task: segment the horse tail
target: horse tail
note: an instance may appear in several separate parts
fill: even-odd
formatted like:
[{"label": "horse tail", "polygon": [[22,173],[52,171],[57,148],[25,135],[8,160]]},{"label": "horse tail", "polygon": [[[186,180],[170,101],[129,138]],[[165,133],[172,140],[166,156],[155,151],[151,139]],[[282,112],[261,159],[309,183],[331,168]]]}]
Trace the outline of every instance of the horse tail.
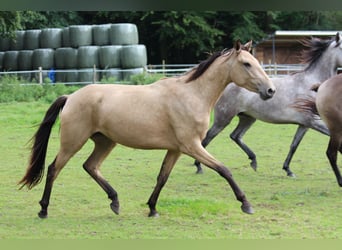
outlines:
[{"label": "horse tail", "polygon": [[50,136],[51,130],[60,112],[64,106],[67,100],[68,96],[61,96],[55,100],[55,101],[49,108],[46,113],[44,118],[35,134],[34,135],[31,140],[34,140],[33,145],[31,149],[31,154],[29,164],[25,176],[20,180],[18,184],[22,184],[21,189],[26,185],[30,190],[41,181],[44,174],[44,170],[46,154],[47,150],[48,142]]},{"label": "horse tail", "polygon": [[298,98],[294,103],[292,106],[293,107],[299,111],[302,112],[306,112],[314,116],[318,116],[319,118],[319,115],[316,104],[315,99],[312,97],[308,97],[306,98]]}]

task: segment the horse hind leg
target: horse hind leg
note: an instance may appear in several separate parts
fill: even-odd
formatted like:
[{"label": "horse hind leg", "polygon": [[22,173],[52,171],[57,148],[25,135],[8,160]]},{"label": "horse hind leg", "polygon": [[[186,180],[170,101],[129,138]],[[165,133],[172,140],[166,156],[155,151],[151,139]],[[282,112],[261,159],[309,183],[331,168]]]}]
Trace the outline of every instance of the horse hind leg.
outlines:
[{"label": "horse hind leg", "polygon": [[150,209],[149,217],[158,217],[159,215],[156,209],[156,204],[160,193],[163,187],[167,181],[170,174],[175,164],[179,158],[182,152],[169,150],[165,156],[159,174],[157,178],[157,183],[147,203]]},{"label": "horse hind leg", "polygon": [[308,130],[308,128],[301,125],[299,125],[297,129],[296,133],[290,146],[290,149],[286,159],[285,160],[283,166],[283,170],[286,171],[288,177],[295,177],[295,174],[290,170],[290,166],[289,166],[294,154],[295,154],[296,151],[305,134]]},{"label": "horse hind leg", "polygon": [[100,171],[100,167],[102,163],[115,146],[116,144],[111,140],[107,137],[100,133],[96,133],[90,138],[95,142],[95,146],[93,151],[89,157],[83,165],[83,167],[88,174],[98,183],[103,190],[107,193],[108,197],[112,202],[110,206],[112,210],[115,214],[119,214],[119,204],[118,197],[117,193],[112,187],[105,179],[102,175]]},{"label": "horse hind leg", "polygon": [[243,142],[242,138],[247,131],[253,124],[256,120],[255,118],[243,114],[239,114],[239,122],[237,126],[234,131],[230,134],[230,138],[246,153],[251,161],[250,165],[255,171],[257,168],[257,162],[255,153]]},{"label": "horse hind leg", "polygon": [[42,198],[39,203],[41,205],[41,209],[38,215],[41,218],[47,218],[48,214],[48,208],[53,184],[57,177],[60,172],[69,160],[84,144],[86,140],[82,143],[78,144],[78,146],[73,148],[72,150],[68,148],[68,150],[64,149],[63,146],[61,148],[56,157],[54,161],[49,165],[46,180],[46,182]]}]

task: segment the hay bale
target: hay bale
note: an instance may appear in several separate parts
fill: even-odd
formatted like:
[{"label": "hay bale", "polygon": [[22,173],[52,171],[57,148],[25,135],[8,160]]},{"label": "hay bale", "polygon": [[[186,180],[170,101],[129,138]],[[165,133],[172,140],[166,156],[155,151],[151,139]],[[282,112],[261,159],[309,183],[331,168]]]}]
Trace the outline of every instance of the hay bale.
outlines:
[{"label": "hay bale", "polygon": [[143,67],[147,65],[147,54],[145,45],[130,45],[126,46],[123,46],[121,50],[121,62],[122,68],[126,69],[131,68],[138,68]]},{"label": "hay bale", "polygon": [[33,69],[37,69],[40,67],[42,67],[44,69],[50,69],[54,67],[54,49],[44,48],[41,49],[36,49],[33,51],[32,60],[32,67]]},{"label": "hay bale", "polygon": [[69,26],[69,36],[70,46],[76,48],[80,47],[81,46],[88,46],[92,44],[92,26],[90,25],[71,25],[73,26]]},{"label": "hay bale", "polygon": [[109,37],[109,32],[111,25],[112,24],[103,24],[99,25],[94,25],[92,29],[93,35],[93,44],[98,46],[109,45],[110,42]]},{"label": "hay bale", "polygon": [[3,68],[7,71],[17,71],[18,69],[18,51],[7,51],[4,53],[3,62]]},{"label": "hay bale", "polygon": [[18,51],[23,49],[24,47],[24,39],[25,31],[21,30],[19,31],[15,31],[15,38],[10,40],[10,50],[14,50]]},{"label": "hay bale", "polygon": [[25,31],[24,40],[24,44],[23,49],[28,50],[34,50],[39,48],[39,43],[41,30],[39,29],[36,29],[32,30],[27,30]]},{"label": "hay bale", "polygon": [[127,23],[119,23],[117,24],[112,24],[110,30],[109,36],[110,40],[111,45],[129,45],[138,44],[138,32],[137,27],[135,24]]},{"label": "hay bale", "polygon": [[111,78],[115,78],[115,81],[121,81],[122,79],[122,69],[120,68],[110,68],[106,69],[103,73],[102,71],[102,82],[103,80],[105,81]]},{"label": "hay bale", "polygon": [[91,68],[95,65],[98,66],[99,64],[99,60],[98,56],[99,46],[83,46],[78,48],[77,62],[78,68]]},{"label": "hay bale", "polygon": [[116,45],[111,45],[107,46],[101,46],[99,49],[99,62],[100,68],[104,69],[109,68],[116,68],[121,67],[121,57],[120,53],[121,53],[122,46]]},{"label": "hay bale", "polygon": [[70,40],[69,31],[69,27],[65,27],[64,29],[63,27],[62,34],[62,47],[70,47]]},{"label": "hay bale", "polygon": [[55,64],[57,69],[68,69],[77,68],[77,59],[78,49],[73,48],[69,47],[65,47],[67,48],[59,48],[55,50]]},{"label": "hay bale", "polygon": [[[83,69],[79,69],[78,72],[78,81],[81,82],[85,82],[92,83],[94,79],[94,69],[92,68],[85,68]],[[100,76],[99,72],[95,72],[95,81],[99,81],[100,77]]]},{"label": "hay bale", "polygon": [[58,48],[62,46],[62,34],[63,30],[60,28],[45,28],[41,30],[40,37],[40,48]]},{"label": "hay bale", "polygon": [[33,50],[20,50],[18,54],[18,69],[21,70],[32,70],[32,60]]},{"label": "hay bale", "polygon": [[130,81],[131,76],[139,74],[142,74],[144,72],[144,68],[131,68],[133,69],[129,69],[123,70],[122,75],[123,80],[128,81]]},{"label": "hay bale", "polygon": [[64,83],[67,82],[74,82],[74,83],[78,82],[78,70],[76,69],[67,69],[69,70],[57,71],[56,72],[56,82]]},{"label": "hay bale", "polygon": [[1,37],[0,40],[0,51],[6,51],[10,50],[10,45],[11,39],[7,37]]},{"label": "hay bale", "polygon": [[5,52],[0,52],[0,71],[4,70],[3,69],[3,59]]}]

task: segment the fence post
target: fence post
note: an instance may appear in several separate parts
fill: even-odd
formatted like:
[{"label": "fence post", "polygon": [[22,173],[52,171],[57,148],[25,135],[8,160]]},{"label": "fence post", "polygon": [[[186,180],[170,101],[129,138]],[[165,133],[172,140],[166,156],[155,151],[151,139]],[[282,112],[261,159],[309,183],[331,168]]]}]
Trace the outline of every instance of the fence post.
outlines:
[{"label": "fence post", "polygon": [[96,70],[96,66],[94,63],[93,70],[93,84],[97,83],[96,82],[96,74],[97,74]]},{"label": "fence post", "polygon": [[166,75],[165,72],[165,61],[163,58],[162,63],[162,70],[164,77]]},{"label": "fence post", "polygon": [[42,71],[42,67],[41,66],[37,69],[39,69],[39,83],[42,84],[43,82],[43,76]]}]

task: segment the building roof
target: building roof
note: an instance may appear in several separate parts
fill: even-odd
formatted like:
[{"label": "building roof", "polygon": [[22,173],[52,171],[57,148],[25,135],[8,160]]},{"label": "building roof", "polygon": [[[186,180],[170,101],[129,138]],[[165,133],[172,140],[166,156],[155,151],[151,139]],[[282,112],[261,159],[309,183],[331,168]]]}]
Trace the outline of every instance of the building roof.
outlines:
[{"label": "building roof", "polygon": [[256,44],[256,46],[261,45],[271,45],[275,42],[277,45],[286,43],[288,44],[292,43],[296,43],[306,37],[320,37],[322,38],[331,37],[335,35],[341,31],[312,31],[298,30],[290,31],[278,30],[273,33]]}]

